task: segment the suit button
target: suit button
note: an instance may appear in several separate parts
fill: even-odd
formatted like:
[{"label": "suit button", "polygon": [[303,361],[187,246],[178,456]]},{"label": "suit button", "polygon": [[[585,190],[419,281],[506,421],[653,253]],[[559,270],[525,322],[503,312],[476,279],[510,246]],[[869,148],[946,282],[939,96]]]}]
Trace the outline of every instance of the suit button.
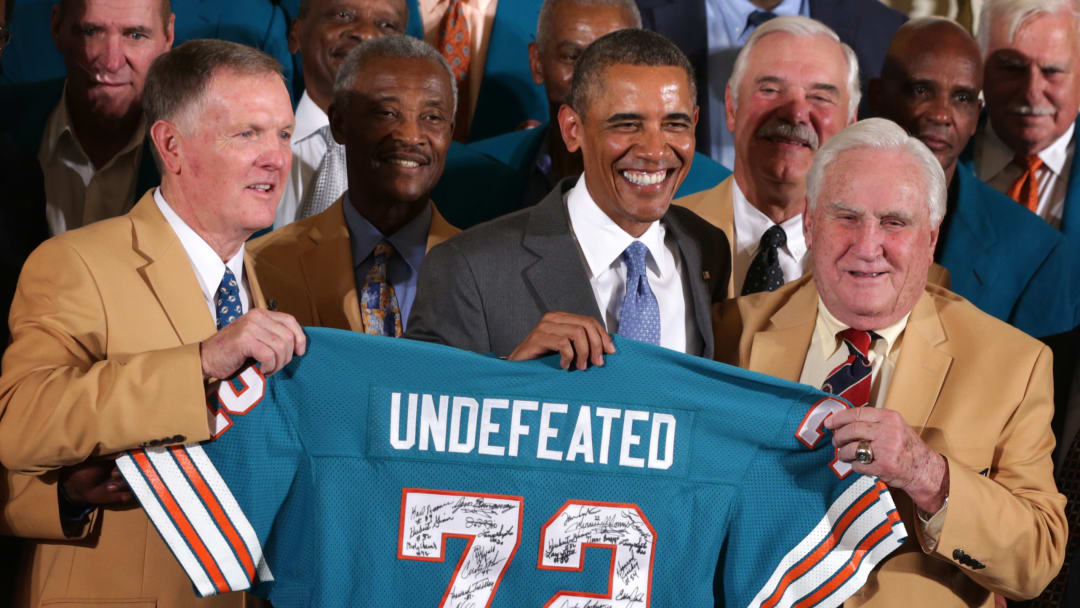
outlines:
[{"label": "suit button", "polygon": [[958,548],[954,550],[952,555],[954,560],[960,561],[962,564],[966,555],[963,550]]},{"label": "suit button", "polygon": [[187,438],[183,435],[179,434],[172,436],[171,441],[174,443],[183,443],[186,439]]}]

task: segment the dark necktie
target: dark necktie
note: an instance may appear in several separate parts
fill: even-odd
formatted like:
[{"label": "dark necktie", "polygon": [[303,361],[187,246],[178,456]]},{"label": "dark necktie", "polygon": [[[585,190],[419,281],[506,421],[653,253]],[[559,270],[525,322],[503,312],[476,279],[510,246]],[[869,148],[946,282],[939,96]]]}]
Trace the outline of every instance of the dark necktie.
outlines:
[{"label": "dark necktie", "polygon": [[747,23],[747,28],[755,28],[772,19],[777,17],[777,15],[771,11],[755,10],[748,16]]},{"label": "dark necktie", "polygon": [[786,245],[786,233],[779,225],[775,225],[766,230],[762,236],[758,250],[747,271],[741,295],[746,295],[762,291],[774,291],[785,283],[784,276],[779,260],[779,248]]},{"label": "dark necktie", "polygon": [[872,340],[879,337],[871,332],[848,328],[839,334],[848,348],[849,356],[845,361],[830,372],[822,386],[822,391],[843,397],[856,407],[868,406],[872,381],[871,376],[872,370],[868,355]]},{"label": "dark necktie", "polygon": [[242,315],[242,304],[240,300],[238,283],[232,271],[227,266],[215,295],[216,326],[219,331]]}]

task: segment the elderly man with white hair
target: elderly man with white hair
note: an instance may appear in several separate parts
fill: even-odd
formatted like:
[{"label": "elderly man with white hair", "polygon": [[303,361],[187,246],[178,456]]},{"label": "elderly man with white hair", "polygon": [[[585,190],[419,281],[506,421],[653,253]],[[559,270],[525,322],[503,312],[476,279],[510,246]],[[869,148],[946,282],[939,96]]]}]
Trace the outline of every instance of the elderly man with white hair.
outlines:
[{"label": "elderly man with white hair", "polygon": [[860,99],[858,63],[854,52],[828,27],[807,17],[778,17],[759,26],[738,55],[726,92],[726,118],[728,127],[734,132],[736,153],[733,175],[712,189],[675,200],[676,204],[688,207],[724,231],[732,247],[732,270],[728,288],[728,297],[776,288],[803,275],[806,268],[806,245],[801,234],[802,215],[805,204],[805,179],[817,148],[829,138],[855,120]]},{"label": "elderly man with white hair", "polygon": [[904,545],[876,568],[847,606],[992,606],[994,592],[1013,599],[1037,596],[1061,567],[1066,536],[1063,496],[1057,492],[1052,475],[1052,384],[1050,350],[1029,336],[982,312],[955,294],[926,283],[945,206],[945,177],[940,165],[924,144],[890,121],[872,118],[850,126],[821,147],[808,176],[808,209],[802,221],[807,245],[812,254],[811,274],[778,290],[727,301],[714,312],[718,360],[825,389],[861,406],[829,416],[820,431],[831,430],[838,460],[852,463],[855,472],[877,476],[888,485],[910,535]]},{"label": "elderly man with white hair", "polygon": [[984,92],[989,119],[976,136],[974,166],[977,176],[1026,207],[1074,240],[1080,239],[1080,182],[1077,178],[1075,132],[1080,99],[1080,4],[1075,0],[988,0],[983,6],[978,38],[984,58]]}]

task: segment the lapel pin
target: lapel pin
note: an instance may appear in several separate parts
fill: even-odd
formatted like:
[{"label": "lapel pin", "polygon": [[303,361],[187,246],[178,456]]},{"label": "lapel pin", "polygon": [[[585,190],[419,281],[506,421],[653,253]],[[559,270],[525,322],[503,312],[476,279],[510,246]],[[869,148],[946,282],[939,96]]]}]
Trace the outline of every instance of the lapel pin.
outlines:
[{"label": "lapel pin", "polygon": [[276,299],[269,299],[268,302],[267,308],[271,311],[277,311],[278,309],[278,305],[276,301]]},{"label": "lapel pin", "polygon": [[709,271],[707,270],[703,270],[702,275],[703,280],[707,281],[711,279],[711,275]]}]

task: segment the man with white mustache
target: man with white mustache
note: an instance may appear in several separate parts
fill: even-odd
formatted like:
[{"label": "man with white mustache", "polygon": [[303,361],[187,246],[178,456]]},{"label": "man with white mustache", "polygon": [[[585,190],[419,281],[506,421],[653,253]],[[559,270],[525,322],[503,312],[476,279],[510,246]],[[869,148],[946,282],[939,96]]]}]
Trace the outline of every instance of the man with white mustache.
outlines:
[{"label": "man with white mustache", "polygon": [[687,58],[670,41],[653,32],[631,29],[608,33],[587,47],[575,67],[569,99],[559,110],[558,124],[568,151],[582,154],[584,174],[562,180],[550,194],[534,206],[472,228],[432,249],[422,269],[406,336],[520,360],[559,352],[563,368],[602,364],[604,356],[615,351],[609,332],[695,355],[712,356],[711,304],[723,298],[730,265],[724,233],[685,209],[671,206],[671,200],[689,171],[695,148],[694,128],[698,114],[693,73]]},{"label": "man with white mustache", "polygon": [[807,250],[801,227],[805,198],[805,179],[818,146],[855,120],[860,97],[857,57],[828,26],[806,17],[777,17],[759,26],[739,53],[726,93],[726,121],[735,136],[734,174],[712,189],[676,200],[676,204],[688,207],[726,232],[731,245],[732,269],[728,297],[773,290],[802,276],[808,267]]},{"label": "man with white mustache", "polygon": [[983,6],[978,37],[984,60],[984,90],[988,119],[980,127],[974,146],[974,167],[978,177],[1023,205],[1074,240],[1080,237],[1080,208],[1069,213],[1069,205],[1080,205],[1080,184],[1076,181],[1075,124],[1080,106],[1080,80],[1077,76],[1077,63],[1080,59],[1080,7],[1075,0],[988,0]]}]

